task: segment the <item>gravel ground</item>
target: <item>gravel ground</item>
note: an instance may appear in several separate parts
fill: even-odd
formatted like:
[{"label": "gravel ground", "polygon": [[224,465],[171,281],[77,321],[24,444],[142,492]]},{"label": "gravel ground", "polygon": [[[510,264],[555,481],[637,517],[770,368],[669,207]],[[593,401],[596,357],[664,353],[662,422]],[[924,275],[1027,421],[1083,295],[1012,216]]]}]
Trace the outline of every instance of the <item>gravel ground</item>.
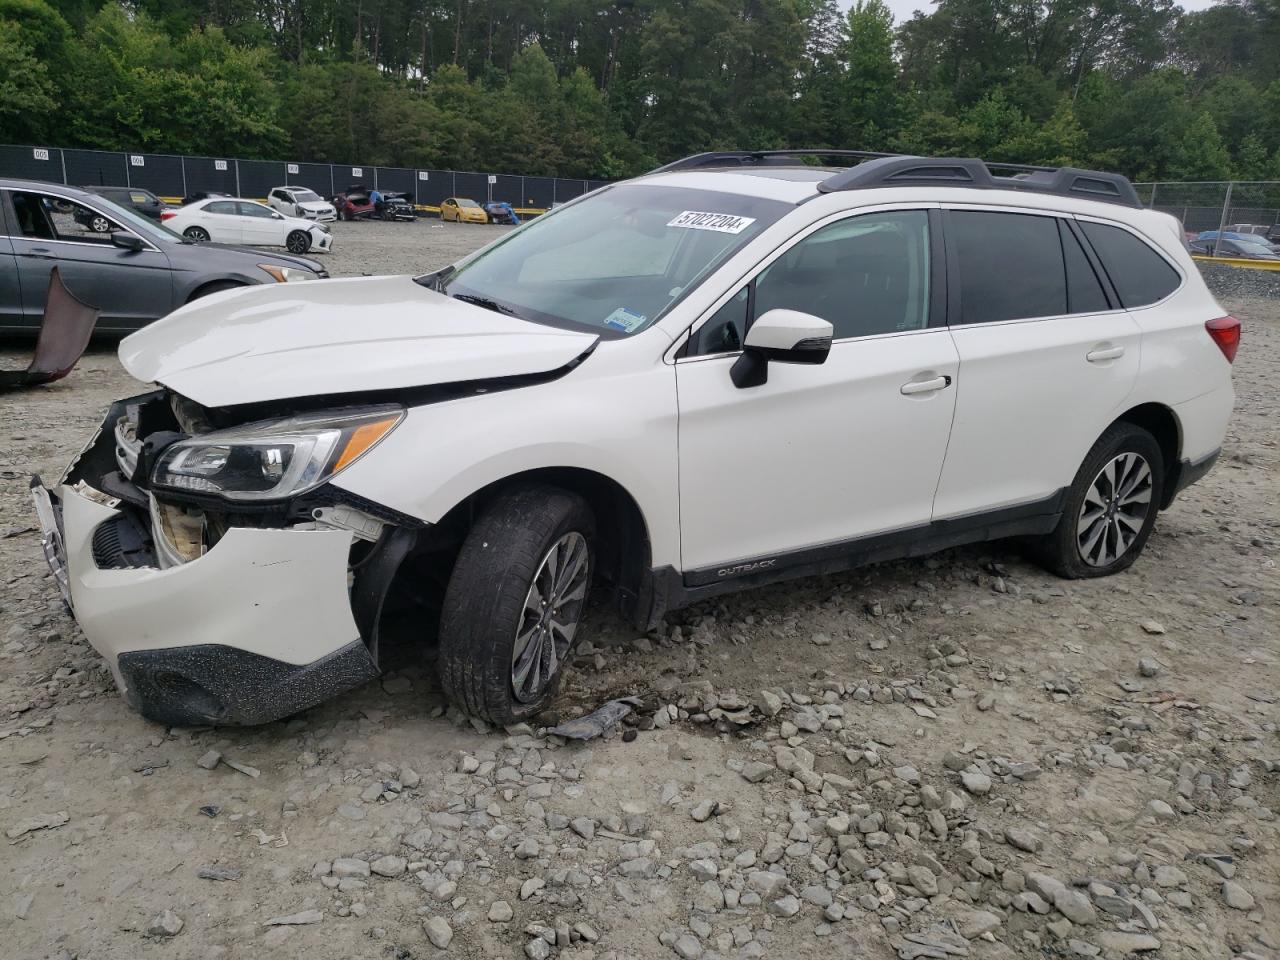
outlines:
[{"label": "gravel ground", "polygon": [[[446,711],[430,668],[394,674],[288,721],[252,729],[168,729],[143,721],[120,701],[101,662],[62,610],[42,560],[24,487],[30,472],[57,473],[113,399],[134,389],[108,349],[94,349],[66,381],[6,398],[0,409],[0,828],[6,836],[0,882],[0,934],[5,958],[119,958],[364,957],[696,958],[1157,956],[1165,958],[1274,957],[1280,954],[1280,707],[1280,586],[1277,582],[1280,298],[1224,301],[1247,325],[1235,372],[1239,402],[1218,467],[1162,516],[1143,558],[1126,574],[1100,581],[1057,581],[1001,543],[761,589],[688,609],[645,638],[596,609],[557,708],[567,717],[633,692],[646,700],[634,727],[608,740],[566,745],[532,727],[489,730]],[[417,272],[438,266],[501,228],[340,223],[333,273]]]}]

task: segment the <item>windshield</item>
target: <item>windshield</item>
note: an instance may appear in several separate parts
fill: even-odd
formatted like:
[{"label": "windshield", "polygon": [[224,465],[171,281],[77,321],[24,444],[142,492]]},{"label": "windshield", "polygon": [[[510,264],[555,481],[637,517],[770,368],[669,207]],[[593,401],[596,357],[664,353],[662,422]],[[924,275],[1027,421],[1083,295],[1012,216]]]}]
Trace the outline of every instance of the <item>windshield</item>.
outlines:
[{"label": "windshield", "polygon": [[632,183],[607,189],[539,218],[474,258],[444,280],[443,292],[534,321],[621,336],[633,334],[651,325],[739,248],[793,207],[789,204],[745,195]]},{"label": "windshield", "polygon": [[92,201],[106,214],[119,225],[124,226],[145,238],[154,242],[177,243],[187,244],[192,242],[164,226],[142,216],[130,208],[124,207],[102,196],[95,196]]},{"label": "windshield", "polygon": [[308,189],[294,189],[293,194],[296,202],[311,202],[320,201],[321,199],[316,193]]},{"label": "windshield", "polygon": [[457,198],[458,205],[464,207],[478,207],[479,205],[477,202],[471,199],[463,198]]}]

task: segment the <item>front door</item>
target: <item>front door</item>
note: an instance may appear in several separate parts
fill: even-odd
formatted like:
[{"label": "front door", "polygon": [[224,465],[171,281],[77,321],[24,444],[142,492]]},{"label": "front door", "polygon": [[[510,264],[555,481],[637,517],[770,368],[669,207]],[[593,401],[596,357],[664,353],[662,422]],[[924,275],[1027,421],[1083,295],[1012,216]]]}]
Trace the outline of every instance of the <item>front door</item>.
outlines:
[{"label": "front door", "polygon": [[[686,356],[677,361],[682,563],[687,583],[704,583],[839,551],[857,538],[927,525],[948,439],[955,398],[956,351],[943,319],[941,248],[931,241],[930,211],[915,209],[870,213],[827,222],[784,250],[752,282],[729,298],[693,335]],[[736,389],[729,374],[750,321],[773,307],[801,310],[832,322],[835,342],[824,365],[770,363],[765,385]]]},{"label": "front door", "polygon": [[231,200],[218,200],[207,203],[202,209],[203,215],[197,224],[205,229],[213,242],[233,244],[244,242],[244,219],[239,215],[238,202]]},{"label": "front door", "polygon": [[20,279],[24,325],[34,329],[41,324],[51,269],[57,265],[63,283],[78,299],[99,309],[98,332],[128,332],[167,314],[174,305],[170,263],[166,255],[147,242],[143,250],[129,250],[114,245],[110,236],[123,228],[113,222],[108,233],[94,231],[92,220],[106,214],[57,195],[15,190],[7,192],[9,217],[18,225],[11,238]]},{"label": "front door", "polygon": [[1072,481],[1088,450],[1119,412],[1136,381],[1140,359],[1140,331],[1134,318],[1109,300],[1091,259],[1066,220],[1055,216],[973,209],[945,211],[948,249],[953,252],[959,309],[952,330],[960,359],[955,421],[935,505],[935,517],[945,519],[1050,500]]},{"label": "front door", "polygon": [[280,221],[276,218],[277,214],[269,208],[257,203],[240,201],[237,204],[243,231],[243,241],[248,244],[261,245],[280,245],[283,241]]}]

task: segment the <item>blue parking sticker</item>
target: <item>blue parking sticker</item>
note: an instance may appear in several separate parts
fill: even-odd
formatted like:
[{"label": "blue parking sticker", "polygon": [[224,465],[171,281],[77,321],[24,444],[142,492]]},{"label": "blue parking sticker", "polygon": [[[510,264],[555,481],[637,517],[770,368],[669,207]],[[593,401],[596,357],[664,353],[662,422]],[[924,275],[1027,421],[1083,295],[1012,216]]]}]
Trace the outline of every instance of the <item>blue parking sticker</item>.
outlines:
[{"label": "blue parking sticker", "polygon": [[643,315],[635,313],[621,306],[604,319],[604,325],[613,328],[622,330],[630,333],[644,323],[647,318]]}]

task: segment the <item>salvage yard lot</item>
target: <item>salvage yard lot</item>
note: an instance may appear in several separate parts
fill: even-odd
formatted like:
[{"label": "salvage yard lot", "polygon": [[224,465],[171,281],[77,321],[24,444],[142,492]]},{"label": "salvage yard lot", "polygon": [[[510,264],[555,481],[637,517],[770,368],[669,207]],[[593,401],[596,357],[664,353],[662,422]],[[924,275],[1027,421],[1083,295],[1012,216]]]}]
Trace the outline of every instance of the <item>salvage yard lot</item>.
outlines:
[{"label": "salvage yard lot", "polygon": [[[1011,544],[994,544],[776,586],[695,606],[644,638],[596,608],[556,709],[569,716],[616,696],[641,695],[647,704],[637,737],[563,747],[529,729],[485,730],[446,713],[430,668],[392,675],[287,721],[253,729],[167,730],[132,713],[60,604],[43,562],[26,491],[29,474],[57,475],[114,398],[136,390],[108,347],[96,346],[64,382],[0,399],[0,828],[6,832],[0,883],[0,955],[27,958],[437,957],[694,958],[1117,956],[1141,950],[1172,958],[1280,955],[1280,583],[1275,570],[1280,536],[1280,297],[1231,300],[1223,303],[1246,323],[1235,375],[1238,403],[1218,467],[1162,516],[1145,554],[1128,573],[1096,581],[1062,582],[1024,561]],[[336,224],[334,253],[320,259],[335,276],[425,271],[445,264],[506,228],[424,222]]]}]

